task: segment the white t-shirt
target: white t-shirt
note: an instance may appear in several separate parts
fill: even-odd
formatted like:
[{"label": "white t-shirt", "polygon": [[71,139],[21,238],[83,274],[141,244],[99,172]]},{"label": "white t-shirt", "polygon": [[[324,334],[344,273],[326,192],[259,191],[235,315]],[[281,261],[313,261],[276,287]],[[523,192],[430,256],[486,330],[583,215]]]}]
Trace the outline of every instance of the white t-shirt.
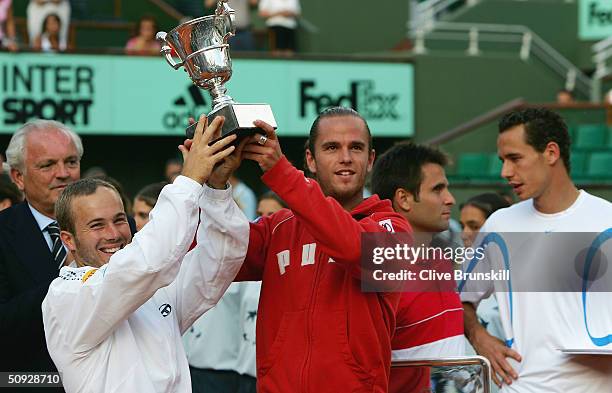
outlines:
[{"label": "white t-shirt", "polygon": [[[259,0],[259,12],[266,11],[264,12],[274,13],[286,11],[291,12],[298,16],[301,13],[301,9],[299,0]],[[266,19],[266,26],[279,26],[291,29],[297,28],[297,17],[274,16]]]},{"label": "white t-shirt", "polygon": [[[504,385],[501,391],[505,393],[565,392],[588,393],[607,393],[612,391],[612,356],[574,356],[562,354],[559,348],[598,349],[612,350],[612,344],[609,339],[612,332],[612,302],[609,292],[586,292],[583,304],[583,292],[544,292],[500,291],[498,286],[496,293],[501,319],[507,344],[522,356],[522,363],[508,359],[520,377],[510,385]],[[548,272],[541,266],[559,266],[565,268],[574,263],[580,250],[573,250],[564,257],[541,258],[545,255],[555,255],[564,245],[542,247],[542,242],[529,239],[529,233],[551,234],[555,232],[583,232],[602,233],[612,227],[612,204],[602,199],[581,191],[579,197],[572,206],[562,212],[554,214],[543,214],[536,210],[531,199],[498,211],[487,220],[475,244],[479,244],[487,234],[497,233],[504,239],[504,233],[519,232],[525,233],[520,244],[507,242],[509,263],[513,288],[518,286],[516,276]],[[496,289],[492,283],[472,282],[468,281],[461,293],[462,301],[476,303],[487,297]],[[503,262],[501,247],[486,248],[486,258],[477,264],[474,271],[499,267]],[[604,244],[608,253],[612,248],[612,240]],[[517,273],[517,258],[523,270]]]},{"label": "white t-shirt", "polygon": [[183,341],[189,364],[194,367],[203,369],[230,370],[238,373],[256,377],[255,328],[261,282],[234,282],[229,287],[217,305],[199,318],[183,336]]}]

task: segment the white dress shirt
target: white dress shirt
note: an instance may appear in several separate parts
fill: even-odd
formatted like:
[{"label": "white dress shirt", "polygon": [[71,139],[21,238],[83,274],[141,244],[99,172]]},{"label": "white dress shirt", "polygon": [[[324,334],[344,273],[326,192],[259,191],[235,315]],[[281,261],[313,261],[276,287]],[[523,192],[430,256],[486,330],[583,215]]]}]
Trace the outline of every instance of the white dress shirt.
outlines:
[{"label": "white dress shirt", "polygon": [[[49,352],[60,373],[67,393],[116,392],[191,392],[189,368],[180,337],[198,317],[216,304],[236,275],[245,257],[249,238],[249,223],[232,198],[232,190],[212,190],[180,175],[174,182],[163,189],[148,224],[136,234],[131,243],[113,255],[108,263],[97,270],[90,267],[76,268],[64,267],[51,285],[42,306],[46,338]],[[198,208],[202,209],[197,233],[197,246],[187,253],[198,225]]]}]

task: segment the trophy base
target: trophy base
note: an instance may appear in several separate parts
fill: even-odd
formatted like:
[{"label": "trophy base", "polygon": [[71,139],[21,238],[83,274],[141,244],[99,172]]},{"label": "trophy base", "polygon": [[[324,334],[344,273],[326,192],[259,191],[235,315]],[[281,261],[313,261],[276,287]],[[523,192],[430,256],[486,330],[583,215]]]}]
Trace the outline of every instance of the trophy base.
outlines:
[{"label": "trophy base", "polygon": [[[237,139],[232,143],[237,145],[244,137],[248,137],[257,133],[266,134],[261,128],[254,126],[253,122],[256,120],[261,120],[269,124],[276,130],[277,126],[273,113],[269,104],[251,104],[233,103],[222,106],[208,114],[209,125],[217,116],[224,116],[225,120],[220,137],[210,142],[211,144],[230,135],[237,134]],[[197,125],[197,123],[190,126],[186,129],[186,134],[187,138],[192,139]]]}]

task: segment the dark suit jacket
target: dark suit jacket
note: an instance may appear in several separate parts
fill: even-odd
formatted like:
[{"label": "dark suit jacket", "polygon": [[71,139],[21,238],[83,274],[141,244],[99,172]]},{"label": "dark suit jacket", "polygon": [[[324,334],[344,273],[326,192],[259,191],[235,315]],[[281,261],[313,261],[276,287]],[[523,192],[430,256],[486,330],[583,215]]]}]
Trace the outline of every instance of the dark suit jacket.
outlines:
[{"label": "dark suit jacket", "polygon": [[42,320],[41,304],[52,280],[58,276],[58,271],[48,246],[26,202],[24,202],[0,212],[0,337],[3,349],[0,356],[0,371],[57,371],[47,352]]},{"label": "dark suit jacket", "polygon": [[[26,201],[0,212],[0,341],[2,350],[0,352],[0,371],[57,371],[47,351],[42,318],[41,305],[50,284],[59,274],[48,246]],[[46,392],[53,391],[47,388]]]}]

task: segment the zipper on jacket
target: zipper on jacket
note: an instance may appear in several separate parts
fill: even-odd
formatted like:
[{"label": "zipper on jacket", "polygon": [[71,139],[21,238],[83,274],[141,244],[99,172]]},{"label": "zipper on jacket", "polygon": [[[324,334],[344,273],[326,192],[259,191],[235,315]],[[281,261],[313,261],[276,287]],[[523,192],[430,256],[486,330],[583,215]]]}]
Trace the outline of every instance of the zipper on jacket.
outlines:
[{"label": "zipper on jacket", "polygon": [[307,344],[307,349],[306,356],[304,360],[301,372],[301,385],[304,392],[309,392],[308,378],[309,374],[308,370],[310,365],[310,360],[312,349],[312,329],[315,299],[319,278],[319,272],[322,258],[320,256],[315,263],[315,272],[310,297],[310,301],[307,310],[307,322],[306,326]]}]

